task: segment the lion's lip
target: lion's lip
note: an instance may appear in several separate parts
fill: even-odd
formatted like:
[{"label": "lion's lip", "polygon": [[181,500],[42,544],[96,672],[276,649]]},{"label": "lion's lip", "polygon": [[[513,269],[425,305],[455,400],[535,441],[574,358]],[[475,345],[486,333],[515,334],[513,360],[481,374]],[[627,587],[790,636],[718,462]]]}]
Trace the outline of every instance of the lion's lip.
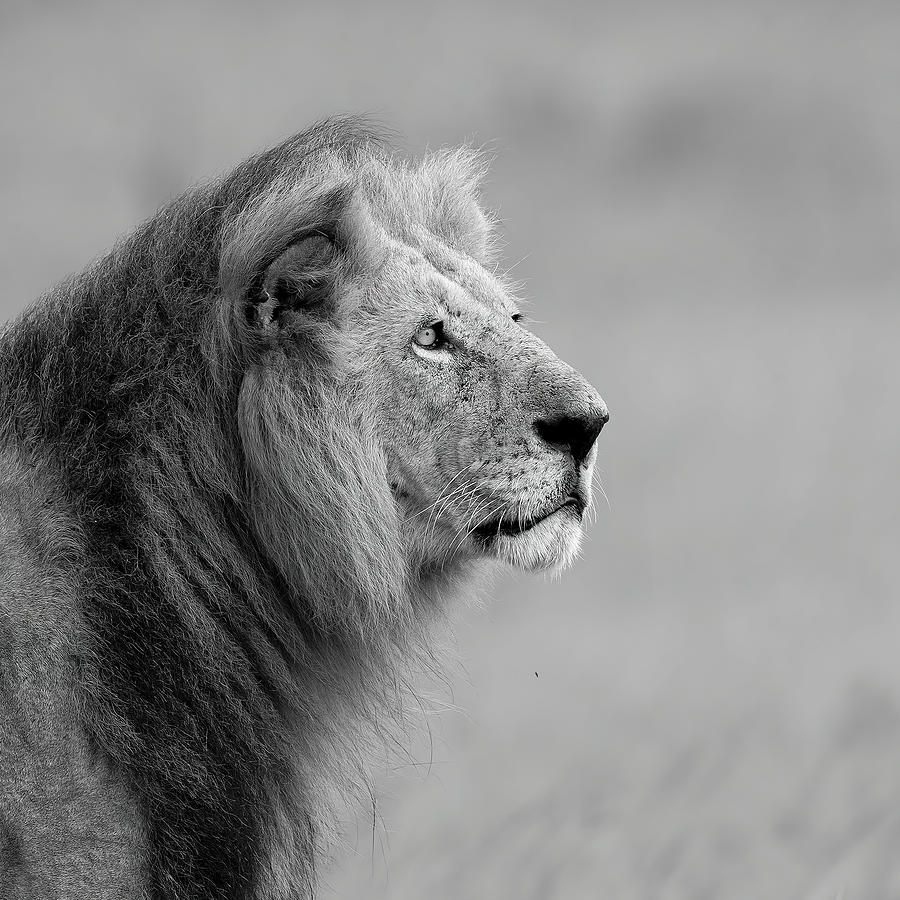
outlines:
[{"label": "lion's lip", "polygon": [[523,520],[515,518],[507,519],[503,516],[486,523],[481,524],[474,532],[484,539],[490,539],[501,535],[510,536],[521,534],[533,528],[541,522],[564,509],[571,508],[580,519],[587,504],[580,492],[576,491],[568,495],[562,503],[544,513],[529,519]]}]

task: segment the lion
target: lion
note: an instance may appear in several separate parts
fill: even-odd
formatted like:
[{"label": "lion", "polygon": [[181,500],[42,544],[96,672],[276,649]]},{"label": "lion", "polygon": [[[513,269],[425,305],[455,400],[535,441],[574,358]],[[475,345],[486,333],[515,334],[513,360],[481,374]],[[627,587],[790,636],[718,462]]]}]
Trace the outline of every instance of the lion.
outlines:
[{"label": "lion", "polygon": [[472,591],[498,562],[532,570],[557,570],[571,563],[581,540],[598,435],[609,414],[597,391],[526,328],[512,287],[495,266],[495,224],[478,199],[485,159],[471,148],[437,151],[416,162],[400,158],[375,130],[352,118],[320,123],[168,205],[84,272],[52,290],[3,330],[0,344],[0,896],[6,898],[287,900],[311,896],[332,839],[337,800],[365,777],[367,747],[390,726],[418,665],[432,665],[432,634],[455,597]]}]

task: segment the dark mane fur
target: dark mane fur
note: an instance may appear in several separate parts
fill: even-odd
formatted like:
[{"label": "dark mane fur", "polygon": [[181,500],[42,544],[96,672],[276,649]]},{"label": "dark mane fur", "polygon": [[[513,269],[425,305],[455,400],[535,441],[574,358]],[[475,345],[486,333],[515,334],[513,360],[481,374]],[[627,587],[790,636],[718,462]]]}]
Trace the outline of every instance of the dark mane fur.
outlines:
[{"label": "dark mane fur", "polygon": [[[291,367],[258,364],[265,352],[234,312],[267,263],[300,231],[331,220],[328,205],[355,181],[363,161],[392,165],[377,135],[354,120],[326,122],[247,162],[218,183],[189,192],[165,208],[88,271],[56,289],[6,329],[0,341],[0,443],[13,448],[25,465],[50,471],[70,504],[85,554],[78,604],[85,632],[80,643],[76,697],[81,721],[96,752],[124,776],[141,809],[147,832],[149,880],[153,899],[246,897],[271,874],[260,869],[274,843],[300,865],[305,891],[312,893],[329,787],[340,769],[356,766],[356,744],[378,709],[403,688],[407,658],[419,654],[426,612],[404,558],[387,484],[377,489],[379,465],[359,406],[338,387],[339,335],[325,323],[311,329]],[[359,482],[336,478],[335,472],[359,471]],[[347,547],[348,534],[364,536]]]}]

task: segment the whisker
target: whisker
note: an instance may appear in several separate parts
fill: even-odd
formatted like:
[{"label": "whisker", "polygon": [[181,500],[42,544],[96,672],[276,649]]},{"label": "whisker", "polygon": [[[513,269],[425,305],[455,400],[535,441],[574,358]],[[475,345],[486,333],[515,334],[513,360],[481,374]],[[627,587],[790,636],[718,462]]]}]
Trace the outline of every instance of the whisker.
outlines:
[{"label": "whisker", "polygon": [[460,503],[466,502],[472,497],[476,495],[479,489],[477,485],[464,485],[463,488],[468,488],[468,493],[464,490],[459,493],[455,492],[446,498],[440,507],[434,511],[426,526],[424,540],[427,541],[434,533],[443,513],[449,506],[452,501],[456,501]]},{"label": "whisker", "polygon": [[[450,543],[450,549],[447,555],[449,559],[461,546],[470,534],[469,527],[475,516],[479,514],[484,507],[492,502],[488,497],[479,502],[466,518],[462,526],[455,531]],[[461,535],[461,536],[457,542],[457,537]]]},{"label": "whisker", "polygon": [[506,500],[503,501],[499,501],[496,506],[492,507],[481,519],[464,534],[459,544],[461,546],[463,542],[481,526],[485,522],[502,509],[506,504]]},{"label": "whisker", "polygon": [[447,495],[443,490],[435,501],[422,509],[406,517],[404,521],[409,521],[429,511],[457,493],[465,489],[468,485],[464,483],[458,486]]},{"label": "whisker", "polygon": [[461,502],[474,495],[477,490],[477,486],[465,483],[443,498],[439,506],[435,507],[430,514],[425,530],[425,540],[427,541],[433,535],[442,516],[449,507],[452,502]]},{"label": "whisker", "polygon": [[405,521],[408,521],[424,513],[431,509],[443,499],[447,491],[457,478],[470,468],[470,464],[461,468],[445,486],[441,490],[437,498],[433,503],[421,510],[419,510],[411,515],[406,517]]},{"label": "whisker", "polygon": [[608,496],[604,488],[602,483],[598,477],[597,482],[597,487],[604,498],[607,504],[609,510],[611,513],[611,504]]}]

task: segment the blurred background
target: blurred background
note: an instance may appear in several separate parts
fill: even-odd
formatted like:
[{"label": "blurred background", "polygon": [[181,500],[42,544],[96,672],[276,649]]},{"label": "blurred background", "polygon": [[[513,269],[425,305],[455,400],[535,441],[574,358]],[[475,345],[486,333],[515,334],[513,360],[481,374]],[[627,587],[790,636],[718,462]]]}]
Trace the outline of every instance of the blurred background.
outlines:
[{"label": "blurred background", "polygon": [[900,6],[893,2],[640,0],[568,3],[481,2],[425,3],[44,2],[3,0],[0,7],[0,259],[4,276],[3,319],[99,253],[173,195],[329,113],[368,112],[395,128],[407,153],[470,139],[496,154],[485,197],[505,220],[506,262],[525,283],[534,329],[600,388],[613,416],[599,443],[603,497],[580,564],[557,580],[512,575],[500,579],[489,602],[461,615],[448,701],[403,756],[380,769],[377,810],[362,810],[324,881],[322,897],[452,900],[459,898],[900,898],[900,478],[898,275],[900,271]]}]

